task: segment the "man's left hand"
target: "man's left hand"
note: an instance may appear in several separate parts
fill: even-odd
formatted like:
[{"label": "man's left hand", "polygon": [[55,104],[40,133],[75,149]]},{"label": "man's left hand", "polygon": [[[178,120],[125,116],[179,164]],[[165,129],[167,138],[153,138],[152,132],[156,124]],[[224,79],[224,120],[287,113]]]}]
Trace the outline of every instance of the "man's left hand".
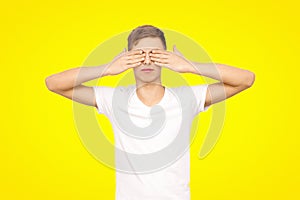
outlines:
[{"label": "man's left hand", "polygon": [[182,73],[194,72],[195,70],[194,66],[179,52],[175,45],[173,47],[173,52],[171,52],[163,50],[156,50],[158,49],[152,50],[152,51],[149,56],[150,56],[151,61],[153,61],[155,65],[162,67],[165,67],[177,72]]}]

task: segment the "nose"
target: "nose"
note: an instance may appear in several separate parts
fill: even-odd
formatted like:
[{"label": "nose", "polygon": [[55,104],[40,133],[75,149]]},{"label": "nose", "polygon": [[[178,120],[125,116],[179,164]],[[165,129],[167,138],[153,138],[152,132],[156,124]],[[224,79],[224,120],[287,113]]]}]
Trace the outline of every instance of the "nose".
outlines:
[{"label": "nose", "polygon": [[151,62],[149,54],[151,52],[145,52],[145,57],[144,64],[148,64],[147,65],[151,64]]}]

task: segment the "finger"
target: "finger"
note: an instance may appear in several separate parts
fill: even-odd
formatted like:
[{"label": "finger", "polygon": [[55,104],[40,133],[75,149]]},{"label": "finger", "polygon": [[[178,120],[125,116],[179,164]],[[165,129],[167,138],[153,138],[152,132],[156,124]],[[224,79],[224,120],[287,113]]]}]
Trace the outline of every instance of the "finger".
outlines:
[{"label": "finger", "polygon": [[138,63],[128,64],[127,67],[128,69],[131,68],[137,67],[141,65],[143,63],[141,62],[136,62]]},{"label": "finger", "polygon": [[136,55],[144,53],[143,52],[143,51],[139,49],[135,49],[127,52],[127,56],[132,55]]},{"label": "finger", "polygon": [[150,51],[154,54],[158,54],[156,53],[160,54],[164,54],[169,55],[169,52],[164,50],[157,49]]},{"label": "finger", "polygon": [[121,52],[116,56],[114,57],[115,59],[120,57],[121,56],[125,54],[125,50],[126,48],[121,51],[123,52]]},{"label": "finger", "polygon": [[169,65],[168,64],[164,64],[159,62],[154,62],[154,65],[161,67],[169,68],[170,69]]},{"label": "finger", "polygon": [[139,54],[135,55],[137,54],[126,56],[126,59],[130,60],[142,58],[146,56],[144,52],[143,54]]},{"label": "finger", "polygon": [[143,57],[141,58],[139,58],[127,60],[126,64],[133,64],[138,62],[142,62],[146,59]]},{"label": "finger", "polygon": [[157,62],[164,64],[169,64],[168,59],[152,58],[154,57],[150,58],[152,61]]},{"label": "finger", "polygon": [[178,55],[183,56],[183,54],[177,49],[176,45],[173,45],[173,52]]},{"label": "finger", "polygon": [[155,54],[150,53],[149,55],[150,57],[159,58],[169,58],[169,55],[159,53],[155,53]]}]

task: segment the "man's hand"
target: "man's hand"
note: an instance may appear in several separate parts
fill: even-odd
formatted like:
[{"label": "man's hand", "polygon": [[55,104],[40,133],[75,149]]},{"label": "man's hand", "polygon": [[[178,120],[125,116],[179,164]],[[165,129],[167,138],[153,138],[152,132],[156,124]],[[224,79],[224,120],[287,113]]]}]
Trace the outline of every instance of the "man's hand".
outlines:
[{"label": "man's hand", "polygon": [[137,67],[141,65],[145,58],[145,53],[144,53],[140,50],[136,50],[126,51],[126,47],[121,53],[114,58],[112,62],[111,62],[107,65],[104,73],[106,74],[104,75],[116,75],[121,73],[131,68]]},{"label": "man's hand", "polygon": [[193,72],[196,70],[195,69],[191,62],[188,61],[177,49],[175,45],[173,47],[173,52],[171,52],[163,50],[152,50],[152,53],[150,53],[150,58],[154,63],[156,65],[161,67],[165,67],[177,72],[184,73]]}]

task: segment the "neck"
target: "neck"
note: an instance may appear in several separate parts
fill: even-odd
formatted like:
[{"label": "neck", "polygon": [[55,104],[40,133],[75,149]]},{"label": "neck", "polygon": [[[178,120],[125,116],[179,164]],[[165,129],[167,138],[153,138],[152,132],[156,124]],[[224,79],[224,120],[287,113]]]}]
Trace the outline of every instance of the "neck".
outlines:
[{"label": "neck", "polygon": [[136,88],[139,89],[143,89],[141,88],[146,89],[153,89],[157,88],[162,87],[161,81],[147,82],[138,82],[137,80],[136,84]]},{"label": "neck", "polygon": [[160,83],[162,82],[149,82],[151,83],[136,84],[137,92],[145,93],[143,92],[145,92],[149,94],[149,93],[151,94],[159,92],[164,91],[164,86]]},{"label": "neck", "polygon": [[142,85],[136,85],[136,91],[137,95],[142,102],[147,105],[150,106],[160,101],[164,95],[165,91],[165,87],[159,83],[152,82],[150,83],[145,83]]}]

